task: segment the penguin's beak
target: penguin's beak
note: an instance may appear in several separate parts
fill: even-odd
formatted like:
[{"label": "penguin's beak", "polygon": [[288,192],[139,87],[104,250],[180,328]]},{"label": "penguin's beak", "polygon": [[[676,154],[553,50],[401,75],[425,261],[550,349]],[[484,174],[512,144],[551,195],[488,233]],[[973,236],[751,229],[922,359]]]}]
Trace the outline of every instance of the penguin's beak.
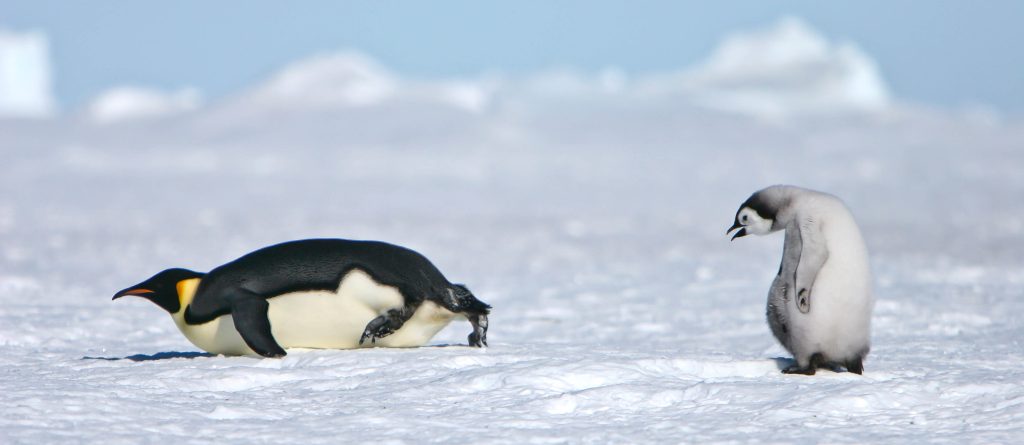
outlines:
[{"label": "penguin's beak", "polygon": [[149,289],[137,287],[131,287],[118,292],[113,296],[112,300],[115,300],[124,296],[142,296],[154,293],[154,291]]},{"label": "penguin's beak", "polygon": [[733,226],[728,229],[726,233],[727,235],[738,228],[739,230],[732,236],[731,241],[737,238],[742,237],[747,235],[746,229],[747,228],[743,227],[738,221],[733,224]]},{"label": "penguin's beak", "polygon": [[727,231],[726,233],[727,235],[734,230],[738,229],[736,228],[741,228],[742,226],[737,220]]}]

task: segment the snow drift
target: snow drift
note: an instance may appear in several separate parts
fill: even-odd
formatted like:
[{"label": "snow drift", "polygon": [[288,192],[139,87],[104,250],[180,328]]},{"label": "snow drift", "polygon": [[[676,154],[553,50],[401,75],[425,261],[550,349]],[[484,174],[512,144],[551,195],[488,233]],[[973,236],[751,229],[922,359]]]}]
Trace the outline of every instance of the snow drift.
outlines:
[{"label": "snow drift", "polygon": [[770,29],[748,33],[738,33],[728,37],[715,50],[708,60],[680,76],[680,88],[692,96],[693,100],[708,107],[772,118],[803,114],[880,111],[889,105],[889,93],[875,62],[852,43],[832,44],[797,18],[785,18]]},{"label": "snow drift", "polygon": [[151,119],[163,117],[169,117],[198,109],[202,101],[200,94],[196,88],[184,88],[167,93],[161,91],[137,87],[118,87],[100,94],[88,107],[88,115],[92,121],[101,124],[108,124],[143,119]]}]

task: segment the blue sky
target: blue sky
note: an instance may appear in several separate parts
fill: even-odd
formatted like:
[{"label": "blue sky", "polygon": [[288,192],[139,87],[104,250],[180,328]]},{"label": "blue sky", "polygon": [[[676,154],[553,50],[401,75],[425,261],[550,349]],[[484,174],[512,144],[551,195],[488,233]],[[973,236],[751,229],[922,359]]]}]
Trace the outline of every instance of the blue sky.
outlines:
[{"label": "blue sky", "polygon": [[56,93],[62,108],[77,108],[106,88],[126,84],[170,88],[193,85],[213,99],[231,94],[263,78],[288,63],[315,53],[344,49],[360,50],[403,75],[424,78],[471,76],[484,72],[527,73],[554,67],[572,67],[588,70],[617,66],[629,73],[646,73],[678,69],[702,60],[720,39],[734,31],[767,26],[786,14],[800,17],[831,40],[852,40],[877,60],[895,98],[943,106],[988,105],[1009,112],[1024,112],[1024,57],[1020,57],[1024,33],[1024,1],[963,2],[959,1],[864,1],[841,4],[815,1],[735,2],[524,1],[503,3],[464,1],[428,2],[419,1],[359,2],[309,1],[287,6],[272,1],[76,2],[4,0],[0,5],[0,27],[18,31],[37,29],[48,33],[53,54]]}]

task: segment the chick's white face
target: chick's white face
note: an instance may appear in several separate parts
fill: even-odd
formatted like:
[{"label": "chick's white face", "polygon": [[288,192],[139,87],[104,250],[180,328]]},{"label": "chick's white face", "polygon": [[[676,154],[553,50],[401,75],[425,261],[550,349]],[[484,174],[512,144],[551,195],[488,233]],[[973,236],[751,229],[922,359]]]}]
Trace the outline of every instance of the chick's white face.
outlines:
[{"label": "chick's white face", "polygon": [[756,212],[752,209],[748,207],[743,207],[736,216],[736,222],[743,227],[744,234],[763,235],[771,232],[772,220],[763,218]]}]

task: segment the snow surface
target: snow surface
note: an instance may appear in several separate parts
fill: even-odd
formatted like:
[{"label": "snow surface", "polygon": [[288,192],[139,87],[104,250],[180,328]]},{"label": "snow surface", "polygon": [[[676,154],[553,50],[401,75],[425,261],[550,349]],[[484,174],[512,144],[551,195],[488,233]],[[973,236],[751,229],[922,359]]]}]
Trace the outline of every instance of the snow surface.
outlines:
[{"label": "snow surface", "polygon": [[[777,121],[707,110],[680,99],[624,93],[612,71],[598,76],[599,91],[567,95],[498,93],[476,110],[408,95],[401,78],[389,99],[350,107],[274,107],[241,111],[244,96],[173,116],[103,126],[75,116],[47,121],[0,121],[0,404],[0,443],[474,443],[885,442],[1014,443],[1024,436],[1024,298],[1024,123],[1015,118],[981,119],[957,112],[898,106]],[[284,240],[324,236],[387,240],[424,252],[453,281],[465,283],[493,308],[487,350],[465,347],[470,324],[456,321],[424,348],[344,351],[292,350],[284,360],[207,356],[188,343],[161,308],[140,299],[109,300],[113,292],[172,265],[205,271],[254,249]],[[873,349],[863,376],[822,370],[814,377],[782,375],[789,360],[763,321],[766,293],[781,256],[782,235],[729,241],[725,233],[739,204],[754,190],[773,183],[795,183],[842,196],[858,218],[870,250],[877,283]]]}]

